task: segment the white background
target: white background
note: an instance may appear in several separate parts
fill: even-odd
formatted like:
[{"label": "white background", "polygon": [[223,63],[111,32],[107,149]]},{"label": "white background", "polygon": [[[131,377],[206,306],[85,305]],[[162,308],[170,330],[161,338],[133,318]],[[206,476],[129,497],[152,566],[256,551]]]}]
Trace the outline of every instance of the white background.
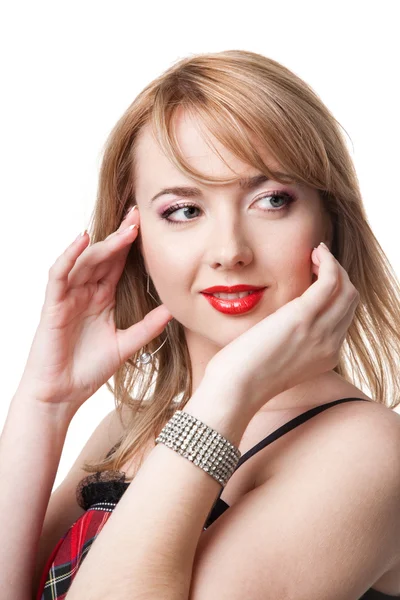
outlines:
[{"label": "white background", "polygon": [[[0,238],[2,334],[0,340],[2,375],[0,429],[4,424],[10,402],[22,373],[41,310],[50,265],[87,225],[95,198],[102,146],[113,125],[144,86],[179,59],[198,52],[244,49],[261,53],[282,63],[311,84],[350,136],[348,144],[356,166],[370,223],[398,276],[400,272],[398,219],[399,213],[399,64],[400,48],[396,1],[310,2],[208,2],[114,2],[76,0],[67,2],[13,2],[0,8],[1,93],[0,100],[1,215],[3,232]],[[54,487],[59,485],[96,425],[115,405],[104,385],[76,414],[69,429]]]}]

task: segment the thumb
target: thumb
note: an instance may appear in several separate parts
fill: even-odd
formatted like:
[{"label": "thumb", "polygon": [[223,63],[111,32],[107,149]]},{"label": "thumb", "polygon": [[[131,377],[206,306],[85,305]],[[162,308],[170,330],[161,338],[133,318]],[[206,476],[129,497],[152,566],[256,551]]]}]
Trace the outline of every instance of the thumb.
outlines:
[{"label": "thumb", "polygon": [[145,346],[162,332],[168,323],[173,317],[170,312],[164,304],[162,304],[148,313],[143,319],[125,330],[118,330],[117,334],[118,344],[120,351],[120,355],[124,362],[140,349]]}]

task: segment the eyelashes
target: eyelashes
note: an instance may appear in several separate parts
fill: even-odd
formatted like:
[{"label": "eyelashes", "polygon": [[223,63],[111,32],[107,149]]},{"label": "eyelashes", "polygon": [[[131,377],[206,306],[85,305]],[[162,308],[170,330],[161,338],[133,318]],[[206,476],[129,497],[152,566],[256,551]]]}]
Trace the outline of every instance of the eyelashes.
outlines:
[{"label": "eyelashes", "polygon": [[[274,202],[278,198],[284,198],[285,202],[282,206],[269,209],[260,209],[264,212],[271,213],[282,212],[287,210],[293,202],[297,199],[295,194],[280,190],[278,191],[274,191],[262,194],[259,198],[256,198],[255,202],[258,202],[267,198],[272,198]],[[196,204],[189,202],[175,203],[161,213],[160,217],[168,223],[172,225],[187,223],[196,219],[187,219],[178,221],[174,221],[168,217],[182,209],[196,209],[202,211]]]}]

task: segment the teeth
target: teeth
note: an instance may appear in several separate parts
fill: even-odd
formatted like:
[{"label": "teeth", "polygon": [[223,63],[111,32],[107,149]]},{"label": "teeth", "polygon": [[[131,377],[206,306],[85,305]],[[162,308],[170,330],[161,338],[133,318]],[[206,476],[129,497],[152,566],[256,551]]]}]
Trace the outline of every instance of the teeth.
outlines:
[{"label": "teeth", "polygon": [[229,293],[216,293],[212,294],[213,296],[222,299],[232,300],[231,299],[243,298],[249,295],[250,294],[254,292],[252,291],[244,291],[246,292],[233,293],[227,294]]}]

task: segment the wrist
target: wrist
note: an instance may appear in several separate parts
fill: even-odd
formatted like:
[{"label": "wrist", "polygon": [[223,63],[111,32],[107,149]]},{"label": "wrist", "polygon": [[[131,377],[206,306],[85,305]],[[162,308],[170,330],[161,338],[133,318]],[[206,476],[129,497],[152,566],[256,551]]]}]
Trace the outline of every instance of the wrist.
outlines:
[{"label": "wrist", "polygon": [[237,388],[233,388],[226,384],[221,385],[211,378],[205,376],[200,385],[196,390],[183,409],[228,439],[237,448],[250,421],[254,415],[249,413],[242,396]]},{"label": "wrist", "polygon": [[67,403],[44,401],[35,396],[34,390],[20,385],[12,398],[10,406],[16,406],[22,410],[26,409],[34,411],[35,414],[42,415],[44,419],[48,420],[63,426],[68,427],[74,416],[71,411],[71,406]]}]

